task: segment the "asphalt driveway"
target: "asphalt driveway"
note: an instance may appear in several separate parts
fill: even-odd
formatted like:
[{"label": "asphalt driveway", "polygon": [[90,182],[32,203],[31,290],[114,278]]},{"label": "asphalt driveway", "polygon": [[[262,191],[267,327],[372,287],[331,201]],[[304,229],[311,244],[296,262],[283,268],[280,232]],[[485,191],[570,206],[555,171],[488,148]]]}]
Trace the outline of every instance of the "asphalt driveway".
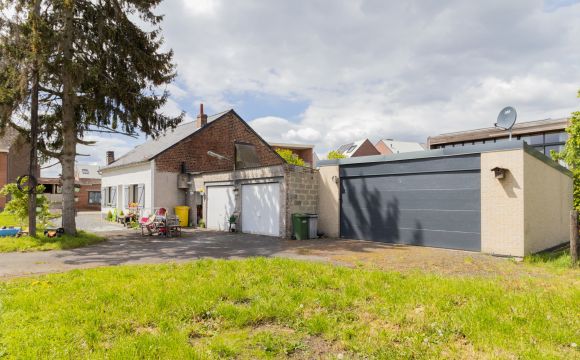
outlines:
[{"label": "asphalt driveway", "polygon": [[[74,269],[113,265],[154,263],[187,261],[206,257],[217,258],[241,258],[255,256],[285,256],[290,242],[271,237],[246,234],[238,234],[221,232],[185,230],[181,237],[168,238],[156,236],[141,236],[139,231],[125,229],[120,231],[100,233],[109,240],[98,244],[82,248],[58,251],[11,253],[0,254],[0,277],[64,271]],[[291,257],[316,260],[321,257],[295,254]]]},{"label": "asphalt driveway", "polygon": [[21,276],[102,266],[189,261],[206,257],[232,259],[258,256],[269,257],[280,257],[316,261],[322,261],[354,267],[368,267],[399,271],[422,271],[448,275],[465,275],[494,276],[499,274],[521,276],[536,275],[534,269],[504,258],[500,258],[473,252],[413,246],[392,245],[368,241],[336,239],[324,239],[303,241],[289,240],[257,235],[197,230],[184,230],[181,237],[169,238],[154,236],[141,236],[140,232],[124,228],[119,224],[103,221],[97,213],[81,213],[77,219],[79,229],[95,232],[108,238],[105,242],[82,248],[58,251],[0,254],[0,277]]}]

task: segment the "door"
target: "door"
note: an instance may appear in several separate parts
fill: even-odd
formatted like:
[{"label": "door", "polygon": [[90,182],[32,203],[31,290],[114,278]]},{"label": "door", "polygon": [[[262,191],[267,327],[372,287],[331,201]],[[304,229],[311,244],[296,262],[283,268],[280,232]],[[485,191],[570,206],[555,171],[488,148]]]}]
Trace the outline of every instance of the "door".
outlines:
[{"label": "door", "polygon": [[229,228],[229,218],[235,210],[235,195],[233,186],[212,186],[207,188],[207,220],[206,225],[208,229],[223,231],[227,231]]},{"label": "door", "polygon": [[481,247],[481,212],[480,161],[479,156],[471,156],[421,159],[410,161],[366,164],[341,167],[341,237],[346,238],[370,240],[384,242],[479,251]]},{"label": "door", "polygon": [[279,222],[280,212],[280,187],[279,183],[267,183],[263,184],[251,184],[242,186],[242,232],[249,233],[273,236],[280,236],[280,226]]}]

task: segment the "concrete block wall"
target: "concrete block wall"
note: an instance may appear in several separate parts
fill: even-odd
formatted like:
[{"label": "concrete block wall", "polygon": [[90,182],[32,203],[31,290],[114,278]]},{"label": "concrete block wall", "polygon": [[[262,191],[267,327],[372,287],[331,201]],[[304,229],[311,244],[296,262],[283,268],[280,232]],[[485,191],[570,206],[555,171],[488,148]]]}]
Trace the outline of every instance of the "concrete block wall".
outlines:
[{"label": "concrete block wall", "polygon": [[[520,257],[554,247],[568,241],[569,231],[569,212],[572,208],[572,190],[573,182],[570,174],[542,159],[524,149],[481,153],[481,226],[482,252],[497,255]],[[491,169],[498,166],[508,170],[504,179],[496,179]]]},{"label": "concrete block wall", "polygon": [[[523,160],[524,151],[520,149],[516,150],[481,153],[481,252],[500,255],[523,256],[524,252],[524,168]],[[508,169],[504,179],[496,179],[494,173],[490,170],[495,167]]]},{"label": "concrete block wall", "polygon": [[573,205],[573,182],[570,176],[552,167],[548,166],[542,161],[529,154],[524,153],[524,212],[525,216],[524,227],[525,242],[524,247],[524,254],[533,253],[569,242],[570,212]]},{"label": "concrete block wall", "polygon": [[292,221],[291,217],[293,213],[318,213],[319,190],[318,183],[318,171],[310,168],[290,165],[285,165],[286,173],[285,180],[287,192],[285,215],[286,228],[285,237],[290,238],[292,234]]}]

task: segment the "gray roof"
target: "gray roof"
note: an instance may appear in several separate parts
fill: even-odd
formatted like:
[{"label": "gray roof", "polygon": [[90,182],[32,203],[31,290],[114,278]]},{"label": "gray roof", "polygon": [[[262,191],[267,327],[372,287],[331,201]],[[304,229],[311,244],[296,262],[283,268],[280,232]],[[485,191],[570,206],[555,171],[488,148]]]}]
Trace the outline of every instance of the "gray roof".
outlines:
[{"label": "gray roof", "polygon": [[505,141],[494,143],[455,147],[448,147],[439,149],[418,151],[385,155],[375,155],[358,157],[341,159],[323,160],[318,162],[318,167],[331,166],[338,166],[362,164],[399,161],[432,158],[489,152],[505,150],[522,149],[527,153],[540,160],[546,164],[569,176],[572,176],[572,172],[558,163],[521,140],[515,140],[511,141]]},{"label": "gray roof", "polygon": [[[102,168],[103,169],[110,169],[129,165],[149,161],[159,154],[168,149],[175,144],[181,141],[199,130],[194,122],[181,123],[174,129],[168,129],[163,135],[139,145],[124,155],[117,159],[111,164]],[[231,109],[209,116],[207,120],[209,123],[216,120],[232,110]]]}]

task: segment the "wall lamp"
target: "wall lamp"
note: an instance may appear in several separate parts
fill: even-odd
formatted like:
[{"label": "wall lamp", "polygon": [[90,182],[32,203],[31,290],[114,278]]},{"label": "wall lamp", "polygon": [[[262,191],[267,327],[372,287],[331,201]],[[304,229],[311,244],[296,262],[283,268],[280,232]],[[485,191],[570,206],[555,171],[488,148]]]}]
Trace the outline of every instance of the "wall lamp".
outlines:
[{"label": "wall lamp", "polygon": [[500,179],[500,180],[505,178],[506,174],[509,170],[504,168],[496,167],[490,170],[493,172],[496,179]]},{"label": "wall lamp", "polygon": [[208,151],[207,154],[208,155],[212,157],[216,158],[220,160],[226,160],[231,161],[233,160],[223,155],[216,153],[212,151]]}]

